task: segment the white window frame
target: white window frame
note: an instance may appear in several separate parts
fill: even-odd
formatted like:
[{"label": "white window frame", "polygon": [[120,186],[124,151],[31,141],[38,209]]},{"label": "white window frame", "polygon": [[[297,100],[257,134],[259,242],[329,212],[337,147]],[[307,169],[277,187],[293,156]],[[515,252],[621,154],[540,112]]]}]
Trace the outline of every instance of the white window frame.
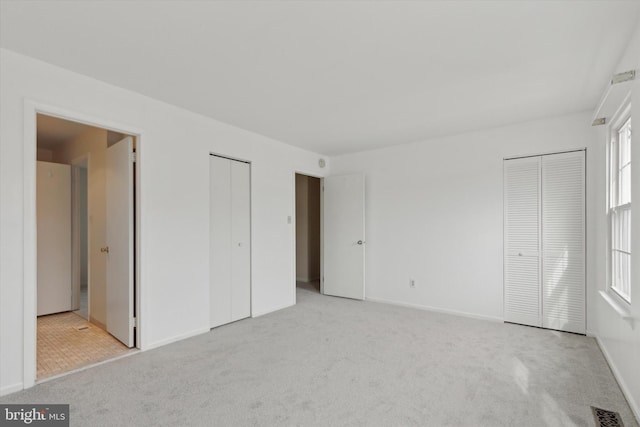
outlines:
[{"label": "white window frame", "polygon": [[[613,243],[613,217],[615,213],[628,210],[632,214],[631,203],[619,204],[619,198],[618,170],[619,166],[618,147],[618,140],[619,130],[629,121],[631,124],[631,107],[630,100],[627,99],[614,116],[608,128],[607,151],[607,220],[607,293],[613,297],[618,303],[629,309],[631,304],[631,278],[629,272],[629,295],[624,295],[614,286],[613,267],[613,258],[614,254]],[[629,230],[629,240],[631,237]]]}]

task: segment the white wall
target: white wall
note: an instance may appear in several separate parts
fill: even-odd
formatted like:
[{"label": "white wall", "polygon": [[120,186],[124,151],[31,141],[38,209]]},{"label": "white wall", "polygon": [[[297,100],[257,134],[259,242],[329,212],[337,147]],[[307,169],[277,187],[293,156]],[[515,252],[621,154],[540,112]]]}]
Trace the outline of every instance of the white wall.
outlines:
[{"label": "white wall", "polygon": [[[594,177],[593,171],[595,134],[591,127],[591,114],[587,112],[410,144],[341,156],[332,158],[332,174],[363,172],[366,180],[366,299],[386,301],[498,320],[503,319],[503,158],[576,149],[587,148],[587,183],[588,211],[593,213]],[[587,240],[593,242],[593,229],[589,215]],[[588,286],[593,287],[593,272],[588,271]],[[413,290],[408,286],[411,278],[417,283]],[[593,260],[593,250],[589,247],[588,260]]]},{"label": "white wall", "polygon": [[329,170],[318,168],[318,155],[216,121],[117,87],[2,49],[0,53],[0,199],[0,394],[22,389],[23,383],[23,346],[24,230],[23,187],[23,144],[31,142],[23,140],[25,99],[80,113],[106,121],[141,130],[139,175],[142,220],[141,227],[141,312],[142,348],[147,349],[208,330],[209,318],[209,231],[209,152],[252,161],[252,303],[254,316],[294,304],[293,228],[286,220],[293,212],[294,189],[292,175],[296,171],[323,177]]},{"label": "white wall", "polygon": [[[618,380],[637,419],[640,420],[640,214],[638,214],[640,205],[640,138],[638,138],[640,126],[640,80],[637,76],[635,81],[631,84],[631,112],[634,131],[632,145],[632,190],[633,211],[631,229],[632,236],[631,295],[632,300],[631,311],[635,319],[635,325],[625,320],[600,296],[594,298],[594,315],[593,330]],[[596,281],[598,290],[605,290],[607,286],[606,260],[606,218],[604,214],[606,207],[605,197],[606,191],[606,174],[605,163],[601,162],[598,166],[598,203],[596,207],[598,234],[597,274]],[[616,68],[615,72],[623,72],[633,69],[640,70],[640,26],[638,26],[623,56]],[[600,156],[604,158],[606,151],[606,127],[599,127],[597,146]]]}]

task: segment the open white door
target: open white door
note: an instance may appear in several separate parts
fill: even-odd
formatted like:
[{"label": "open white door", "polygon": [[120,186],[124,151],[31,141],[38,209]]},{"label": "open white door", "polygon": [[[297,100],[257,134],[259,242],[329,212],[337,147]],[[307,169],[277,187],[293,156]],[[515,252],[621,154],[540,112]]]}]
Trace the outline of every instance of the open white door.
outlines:
[{"label": "open white door", "polygon": [[324,294],[329,295],[363,300],[365,296],[364,270],[365,266],[364,181],[364,176],[358,174],[348,175],[332,176],[324,178],[324,213],[323,217],[324,225],[323,264]]},{"label": "open white door", "polygon": [[106,188],[107,200],[107,258],[107,331],[130,348],[134,346],[133,296],[134,290],[134,279],[133,210],[134,206],[133,187],[133,137],[128,137],[107,148]]}]

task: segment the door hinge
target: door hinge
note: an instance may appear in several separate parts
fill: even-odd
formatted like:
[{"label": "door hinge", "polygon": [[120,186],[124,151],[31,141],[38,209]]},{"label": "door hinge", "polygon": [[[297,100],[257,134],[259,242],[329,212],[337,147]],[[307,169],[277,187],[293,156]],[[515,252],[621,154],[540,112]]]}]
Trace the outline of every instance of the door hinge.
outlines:
[{"label": "door hinge", "polygon": [[132,320],[133,327],[137,328],[138,326],[138,321],[137,317],[133,317]]},{"label": "door hinge", "polygon": [[131,155],[131,161],[135,163],[137,160],[136,152],[132,152]]}]

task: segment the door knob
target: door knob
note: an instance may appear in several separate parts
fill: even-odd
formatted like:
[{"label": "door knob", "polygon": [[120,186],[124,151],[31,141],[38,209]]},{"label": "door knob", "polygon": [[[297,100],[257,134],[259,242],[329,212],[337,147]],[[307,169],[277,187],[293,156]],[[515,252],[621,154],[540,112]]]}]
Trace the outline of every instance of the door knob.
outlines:
[{"label": "door knob", "polygon": [[107,245],[107,247],[103,247],[99,250],[103,253],[109,253],[109,248]]},{"label": "door knob", "polygon": [[361,240],[357,241],[358,246],[359,245],[362,245],[364,242]]}]

